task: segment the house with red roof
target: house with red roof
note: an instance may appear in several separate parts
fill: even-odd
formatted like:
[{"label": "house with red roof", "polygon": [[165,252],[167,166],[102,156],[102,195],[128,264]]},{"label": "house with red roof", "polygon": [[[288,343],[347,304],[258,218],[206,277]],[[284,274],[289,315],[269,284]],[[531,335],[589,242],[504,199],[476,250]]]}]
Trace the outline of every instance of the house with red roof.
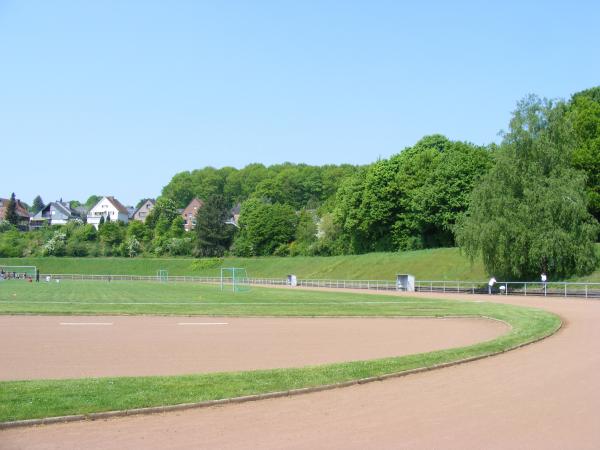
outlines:
[{"label": "house with red roof", "polygon": [[[18,228],[22,230],[27,230],[29,226],[30,215],[27,209],[21,202],[19,199],[16,199],[16,213],[19,217],[19,221]],[[11,199],[0,198],[0,221],[5,220],[7,206]]]},{"label": "house with red roof", "polygon": [[185,231],[190,231],[195,228],[196,224],[196,217],[199,209],[201,209],[205,202],[197,198],[193,198],[190,202],[186,208],[182,211],[181,215],[184,220],[184,227]]}]

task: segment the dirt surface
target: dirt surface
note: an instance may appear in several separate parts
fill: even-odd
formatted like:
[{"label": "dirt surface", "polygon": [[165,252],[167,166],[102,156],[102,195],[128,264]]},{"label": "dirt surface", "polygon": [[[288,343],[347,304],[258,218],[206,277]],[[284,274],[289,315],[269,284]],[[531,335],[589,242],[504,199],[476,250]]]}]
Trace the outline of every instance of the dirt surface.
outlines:
[{"label": "dirt surface", "polygon": [[[384,448],[587,449],[600,448],[600,301],[505,297],[493,296],[494,301],[541,307],[559,314],[565,321],[565,327],[555,335],[539,343],[495,357],[445,369],[353,387],[294,397],[159,415],[11,430],[0,433],[0,448],[262,448]],[[476,301],[489,301],[490,297],[461,296]]]},{"label": "dirt surface", "polygon": [[0,316],[0,361],[11,361],[0,365],[0,380],[97,377],[107,376],[170,375],[194,373],[292,367],[411,354],[466,345],[494,338],[508,331],[508,326],[500,322],[482,319],[387,318],[261,318],[84,316]]}]

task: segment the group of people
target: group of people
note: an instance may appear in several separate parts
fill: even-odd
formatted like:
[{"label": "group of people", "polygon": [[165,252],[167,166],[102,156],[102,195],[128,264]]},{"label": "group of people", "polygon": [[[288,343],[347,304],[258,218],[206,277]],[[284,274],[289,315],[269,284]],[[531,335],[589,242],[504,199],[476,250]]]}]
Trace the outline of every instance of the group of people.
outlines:
[{"label": "group of people", "polygon": [[[494,285],[498,282],[497,281],[492,275],[488,283],[488,294],[491,295],[493,290]],[[544,288],[544,292],[546,291],[547,287],[547,276],[545,272],[542,272],[541,277],[541,284],[542,282]],[[501,286],[501,289],[505,289],[505,286]]]},{"label": "group of people", "polygon": [[[7,272],[2,269],[0,271],[0,281],[12,279],[13,280],[22,280],[30,282],[33,282],[33,277],[26,273],[22,273],[13,271],[11,272]],[[39,272],[36,271],[36,281],[39,281]]]}]

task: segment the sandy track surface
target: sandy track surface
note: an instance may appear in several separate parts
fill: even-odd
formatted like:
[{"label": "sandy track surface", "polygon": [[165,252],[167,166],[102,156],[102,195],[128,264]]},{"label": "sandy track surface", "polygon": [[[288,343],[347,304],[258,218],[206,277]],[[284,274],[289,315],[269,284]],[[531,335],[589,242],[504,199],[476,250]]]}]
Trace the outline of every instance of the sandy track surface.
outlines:
[{"label": "sandy track surface", "polygon": [[[600,443],[600,303],[595,301],[496,297],[492,300],[541,307],[559,314],[565,321],[565,327],[555,335],[539,343],[495,357],[449,368],[381,382],[301,396],[159,415],[11,430],[0,433],[0,445],[4,448],[364,448],[480,448],[575,449],[598,448]],[[490,300],[487,296],[480,297],[462,296],[467,299]]]},{"label": "sandy track surface", "polygon": [[382,318],[263,318],[83,316],[0,316],[0,361],[10,361],[10,364],[0,364],[0,380],[95,377],[104,376],[174,375],[192,373],[294,367],[410,354],[466,345],[492,339],[509,331],[506,324],[486,319]]}]

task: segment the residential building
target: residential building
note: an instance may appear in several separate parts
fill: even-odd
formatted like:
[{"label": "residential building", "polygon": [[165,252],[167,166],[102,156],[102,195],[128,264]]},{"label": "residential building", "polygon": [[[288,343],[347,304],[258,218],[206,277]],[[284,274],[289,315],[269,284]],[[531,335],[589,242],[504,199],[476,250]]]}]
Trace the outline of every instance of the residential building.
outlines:
[{"label": "residential building", "polygon": [[196,223],[196,216],[200,208],[204,205],[203,201],[197,198],[194,198],[183,211],[181,214],[184,220],[184,227],[185,231],[191,231],[195,227]]},{"label": "residential building", "polygon": [[151,210],[153,209],[156,203],[154,199],[146,199],[140,206],[140,207],[136,209],[131,220],[135,220],[145,222],[146,219]]},{"label": "residential building", "polygon": [[87,223],[94,225],[95,228],[98,229],[102,216],[105,220],[116,221],[120,221],[124,223],[128,223],[128,209],[120,203],[117,199],[112,196],[105,196],[88,212],[87,219]]},{"label": "residential building", "polygon": [[238,203],[231,209],[229,215],[229,219],[225,222],[228,224],[235,225],[233,226],[239,227],[239,218],[241,210],[241,205],[242,204]]},{"label": "residential building", "polygon": [[[30,215],[27,209],[21,202],[19,199],[16,199],[16,212],[19,217],[19,222],[17,226],[20,230],[27,230],[29,226]],[[6,209],[10,200],[11,199],[0,198],[0,220],[5,220],[6,213]]]},{"label": "residential building", "polygon": [[70,204],[60,201],[56,201],[48,204],[41,210],[30,218],[30,229],[37,229],[44,226],[57,225],[63,225],[74,220],[81,220],[81,217],[79,213],[70,207]]}]

